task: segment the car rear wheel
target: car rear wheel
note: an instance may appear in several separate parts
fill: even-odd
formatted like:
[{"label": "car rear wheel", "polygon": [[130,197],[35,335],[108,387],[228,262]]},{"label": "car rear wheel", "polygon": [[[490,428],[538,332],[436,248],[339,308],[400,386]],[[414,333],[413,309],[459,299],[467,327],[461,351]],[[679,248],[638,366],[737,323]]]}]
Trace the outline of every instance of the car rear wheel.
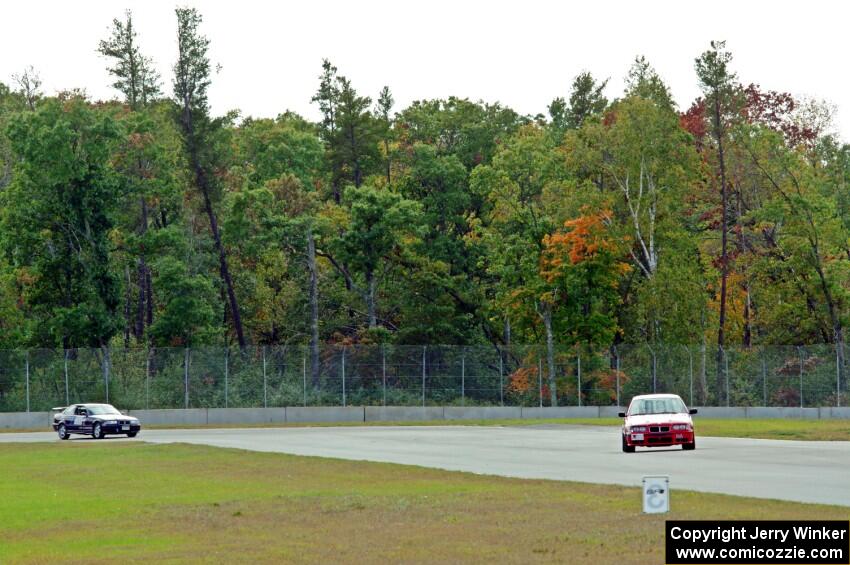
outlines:
[{"label": "car rear wheel", "polygon": [[64,424],[60,425],[57,431],[58,433],[58,437],[62,440],[68,440],[70,436]]},{"label": "car rear wheel", "polygon": [[695,445],[695,438],[694,441],[690,443],[682,444],[682,446],[683,450],[694,450],[696,446]]},{"label": "car rear wheel", "polygon": [[138,432],[130,432],[126,434],[128,438],[132,438],[136,437],[136,436]]},{"label": "car rear wheel", "polygon": [[94,426],[93,430],[92,435],[94,439],[101,439],[104,437],[102,427],[100,423],[96,423]]},{"label": "car rear wheel", "polygon": [[635,446],[629,446],[626,440],[625,435],[623,435],[622,438],[622,451],[626,453],[630,453],[635,452]]}]

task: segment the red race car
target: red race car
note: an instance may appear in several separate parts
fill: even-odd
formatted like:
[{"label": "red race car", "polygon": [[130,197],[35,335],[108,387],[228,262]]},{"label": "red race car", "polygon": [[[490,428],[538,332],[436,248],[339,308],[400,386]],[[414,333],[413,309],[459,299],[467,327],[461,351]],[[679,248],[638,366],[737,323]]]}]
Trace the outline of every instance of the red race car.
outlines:
[{"label": "red race car", "polygon": [[652,394],[633,397],[627,412],[620,412],[619,416],[625,418],[622,430],[622,451],[628,453],[634,452],[637,446],[654,447],[682,445],[683,450],[695,450],[695,436],[691,415],[696,414],[697,409],[688,409],[683,401],[677,394]]}]

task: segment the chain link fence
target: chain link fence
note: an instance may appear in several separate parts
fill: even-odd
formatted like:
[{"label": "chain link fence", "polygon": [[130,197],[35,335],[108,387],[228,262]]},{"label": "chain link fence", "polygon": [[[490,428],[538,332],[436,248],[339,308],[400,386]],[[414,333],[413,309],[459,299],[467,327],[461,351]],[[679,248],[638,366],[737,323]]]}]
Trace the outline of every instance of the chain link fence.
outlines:
[{"label": "chain link fence", "polygon": [[0,351],[0,412],[41,411],[78,402],[107,402],[124,409],[379,405],[397,406],[551,406],[553,395],[557,405],[624,405],[636,394],[674,392],[693,406],[778,406],[793,407],[846,406],[849,400],[845,358],[833,345],[789,346],[718,350],[701,346],[665,345],[621,345],[600,351],[585,347],[557,349],[550,364],[545,346],[496,347],[492,346],[323,346],[314,362],[307,347],[285,346],[238,348],[77,349],[64,351],[48,349]]}]

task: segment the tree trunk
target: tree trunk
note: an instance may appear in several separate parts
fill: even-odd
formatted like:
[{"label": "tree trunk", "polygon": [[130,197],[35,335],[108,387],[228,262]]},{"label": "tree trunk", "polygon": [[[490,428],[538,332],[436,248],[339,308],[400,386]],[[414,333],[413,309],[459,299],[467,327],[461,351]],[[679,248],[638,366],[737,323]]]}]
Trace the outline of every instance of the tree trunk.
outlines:
[{"label": "tree trunk", "polygon": [[310,288],[309,292],[310,312],[310,328],[311,332],[310,341],[310,367],[311,381],[314,387],[319,386],[319,332],[318,293],[318,277],[315,242],[311,226],[307,227],[307,252],[308,268],[310,275]]},{"label": "tree trunk", "polygon": [[[145,258],[144,245],[143,243],[139,259],[137,273],[139,290],[135,324],[135,335],[137,339],[141,339],[144,335],[145,321],[145,305],[147,297],[147,268]],[[140,235],[143,239],[147,231],[148,217],[147,206],[144,197],[140,198],[141,212],[141,218]]]},{"label": "tree trunk", "polygon": [[204,208],[208,217],[210,228],[219,257],[220,275],[225,285],[232,318],[240,349],[244,349],[246,346],[239,308],[228,266],[226,251],[223,246],[215,212],[213,208],[209,190],[209,184],[205,168],[199,158],[190,110],[188,106],[184,106],[183,126],[186,139],[189,159],[194,173],[196,186],[201,193],[204,203]]},{"label": "tree trunk", "polygon": [[721,187],[721,288],[719,310],[719,321],[718,325],[716,380],[718,406],[723,395],[724,375],[722,365],[723,349],[725,345],[725,331],[728,269],[727,236],[728,227],[727,220],[728,195],[726,180],[725,159],[723,145],[723,134],[721,122],[719,92],[715,88],[714,97],[714,132],[718,145],[718,153]]},{"label": "tree trunk", "polygon": [[550,393],[550,406],[554,407],[558,405],[557,396],[557,392],[555,374],[554,345],[554,339],[552,327],[552,305],[545,302],[542,306],[543,310],[542,315],[546,333],[547,358],[548,372],[548,378]]},{"label": "tree trunk", "polygon": [[153,323],[154,316],[153,314],[154,306],[153,308],[154,301],[152,291],[152,284],[151,269],[146,268],[145,278],[146,292],[147,297],[146,304],[147,311],[146,316],[146,324],[149,328]]},{"label": "tree trunk", "polygon": [[131,309],[131,280],[130,276],[129,265],[125,265],[125,271],[127,288],[125,294],[125,304],[124,313],[125,317],[124,340],[125,349],[129,348],[130,344]]},{"label": "tree trunk", "polygon": [[391,161],[389,151],[389,144],[387,139],[385,139],[384,142],[386,157],[386,175],[388,187],[391,183]]},{"label": "tree trunk", "polygon": [[376,280],[373,271],[369,270],[366,274],[367,292],[366,290],[369,324],[369,328],[377,328],[376,307],[375,303],[376,301]]}]

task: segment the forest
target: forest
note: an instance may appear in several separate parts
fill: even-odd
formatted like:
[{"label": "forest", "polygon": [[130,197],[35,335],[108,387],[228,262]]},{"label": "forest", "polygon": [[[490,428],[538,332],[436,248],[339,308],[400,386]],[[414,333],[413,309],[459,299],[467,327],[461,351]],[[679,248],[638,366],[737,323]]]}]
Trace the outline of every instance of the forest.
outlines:
[{"label": "forest", "polygon": [[584,348],[596,351],[635,344],[700,346],[713,357],[728,348],[829,344],[836,353],[839,378],[846,384],[845,327],[850,321],[850,151],[834,132],[830,104],[760,87],[735,74],[733,55],[720,40],[688,60],[703,95],[682,108],[649,61],[639,55],[629,64],[625,90],[612,100],[605,96],[607,80],[584,71],[539,115],[522,115],[496,101],[475,101],[461,97],[421,100],[396,108],[390,86],[367,94],[329,60],[317,61],[314,104],[322,118],[315,123],[285,109],[274,119],[211,112],[207,93],[215,87],[215,66],[197,9],[176,9],[176,49],[171,76],[160,76],[138,40],[131,12],[114,21],[92,45],[114,80],[115,99],[93,100],[80,90],[43,94],[38,72],[30,67],[0,86],[0,349],[145,348],[299,346],[309,351],[308,370],[318,375],[320,348],[339,345],[457,345],[504,348],[539,343],[552,376],[558,350]]}]

